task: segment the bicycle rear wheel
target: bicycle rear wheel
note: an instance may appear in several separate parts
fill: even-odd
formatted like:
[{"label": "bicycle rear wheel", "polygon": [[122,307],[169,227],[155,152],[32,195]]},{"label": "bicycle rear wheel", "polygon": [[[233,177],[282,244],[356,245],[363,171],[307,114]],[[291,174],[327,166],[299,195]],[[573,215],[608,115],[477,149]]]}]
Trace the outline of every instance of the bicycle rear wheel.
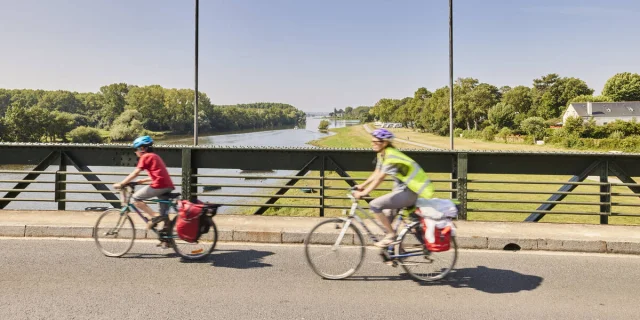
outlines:
[{"label": "bicycle rear wheel", "polygon": [[396,247],[396,255],[405,254],[416,254],[411,256],[400,258],[402,267],[410,276],[419,281],[436,281],[445,278],[451,271],[454,267],[457,260],[458,249],[455,237],[451,237],[451,246],[448,251],[438,252],[431,252],[427,250],[424,244],[421,233],[421,229],[416,225],[410,229],[406,229],[401,236],[401,241]]},{"label": "bicycle rear wheel", "polygon": [[125,254],[132,248],[136,233],[133,222],[127,212],[122,213],[120,209],[110,209],[101,214],[95,224],[93,232],[93,237],[99,250],[106,256],[113,257],[119,257]]},{"label": "bicycle rear wheel", "polygon": [[[331,219],[320,223],[315,226],[306,237],[304,242],[306,259],[312,270],[322,278],[335,280],[347,278],[356,272],[362,264],[364,260],[365,251],[364,240],[362,234],[353,224],[349,224],[347,229],[345,223],[350,220],[336,219]],[[338,243],[338,238],[344,230],[344,234],[340,243]]]},{"label": "bicycle rear wheel", "polygon": [[196,260],[201,259],[209,255],[214,249],[217,243],[218,237],[217,228],[211,215],[206,215],[202,221],[200,222],[209,224],[209,229],[207,233],[202,234],[198,240],[194,242],[190,242],[183,240],[178,236],[176,228],[177,216],[172,220],[171,227],[171,231],[169,235],[170,243],[175,252],[183,258],[189,260]]}]

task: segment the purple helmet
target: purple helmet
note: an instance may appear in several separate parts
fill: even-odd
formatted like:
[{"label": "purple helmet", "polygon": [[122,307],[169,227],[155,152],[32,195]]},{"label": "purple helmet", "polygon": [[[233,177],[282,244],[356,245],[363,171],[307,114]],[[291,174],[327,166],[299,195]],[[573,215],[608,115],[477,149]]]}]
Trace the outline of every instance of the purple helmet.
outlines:
[{"label": "purple helmet", "polygon": [[389,141],[393,140],[394,136],[391,132],[383,128],[378,128],[380,129],[376,129],[372,132],[372,136],[378,139],[385,141]]}]

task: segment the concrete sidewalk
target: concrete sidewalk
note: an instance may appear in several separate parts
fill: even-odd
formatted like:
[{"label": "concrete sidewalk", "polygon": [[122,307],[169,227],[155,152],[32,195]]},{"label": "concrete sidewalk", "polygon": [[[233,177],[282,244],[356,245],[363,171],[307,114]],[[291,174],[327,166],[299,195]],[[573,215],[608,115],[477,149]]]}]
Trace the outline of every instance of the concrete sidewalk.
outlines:
[{"label": "concrete sidewalk", "polygon": [[[640,227],[626,226],[531,223],[480,222],[456,221],[458,247],[470,249],[485,249],[502,250],[508,244],[517,244],[523,250],[539,250],[585,252],[640,254]],[[22,211],[0,210],[0,237],[91,237],[94,224],[101,212],[73,211]],[[214,220],[219,228],[219,241],[237,241],[279,243],[302,243],[306,235],[315,224],[329,218],[260,216],[228,215],[217,215]],[[147,237],[143,222],[134,214],[134,222],[138,231],[138,237]],[[155,234],[149,234],[148,238],[154,238]]]}]

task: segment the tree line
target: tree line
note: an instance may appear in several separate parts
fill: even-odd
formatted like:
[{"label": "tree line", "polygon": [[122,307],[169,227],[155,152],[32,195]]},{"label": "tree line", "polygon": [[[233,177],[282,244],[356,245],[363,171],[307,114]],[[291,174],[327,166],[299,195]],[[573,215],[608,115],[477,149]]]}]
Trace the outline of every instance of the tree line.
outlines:
[{"label": "tree line", "polygon": [[[193,132],[193,119],[194,91],[189,89],[174,89],[164,88],[158,85],[139,86],[122,83],[115,83],[101,87],[98,93],[80,93],[61,90],[53,91],[22,89],[12,90],[0,89],[0,141],[30,142],[81,140],[81,136],[91,136],[90,141],[75,141],[79,142],[98,142],[101,138],[100,132],[108,132],[110,141],[130,140],[148,131],[178,134],[187,134]],[[205,93],[199,92],[199,107],[198,114],[199,132],[210,133],[249,129],[258,129],[297,125],[305,123],[305,113],[288,104],[267,102],[233,105],[213,105]]]},{"label": "tree line", "polygon": [[334,108],[334,111],[329,113],[330,118],[339,118],[345,120],[359,120],[364,123],[365,122],[369,122],[374,120],[374,116],[372,112],[371,114],[372,107],[366,106],[361,106],[354,108],[349,106],[344,109],[338,109]]},{"label": "tree line", "polygon": [[[538,139],[547,135],[545,128],[563,122],[560,118],[570,103],[577,102],[589,102],[640,101],[640,75],[626,72],[614,75],[606,83],[600,96],[593,96],[594,91],[582,79],[571,77],[563,77],[554,73],[534,79],[531,86],[501,87],[481,82],[474,78],[458,78],[454,85],[454,126],[458,135],[464,131],[485,132],[485,136],[493,138],[497,133],[519,133],[526,134]],[[422,131],[429,132],[444,136],[449,134],[449,87],[442,87],[432,92],[423,87],[416,90],[413,96],[400,99],[380,99],[370,111],[377,120],[388,122],[399,122]]]}]

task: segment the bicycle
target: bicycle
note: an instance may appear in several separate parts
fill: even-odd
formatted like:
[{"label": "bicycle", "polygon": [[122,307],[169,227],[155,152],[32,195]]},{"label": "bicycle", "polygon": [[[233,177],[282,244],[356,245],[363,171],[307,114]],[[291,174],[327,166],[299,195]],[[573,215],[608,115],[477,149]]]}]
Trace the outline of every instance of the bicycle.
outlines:
[{"label": "bicycle", "polygon": [[[93,234],[97,247],[106,257],[120,257],[126,254],[132,247],[137,234],[130,212],[135,212],[147,224],[150,220],[142,212],[131,203],[131,196],[134,192],[137,183],[133,182],[121,187],[121,201],[123,205],[121,209],[114,208],[107,210],[100,215],[95,224]],[[209,255],[214,249],[217,243],[218,231],[213,219],[220,205],[206,203],[200,220],[201,236],[197,241],[193,242],[182,241],[177,234],[176,229],[177,214],[171,221],[168,214],[171,207],[177,213],[177,201],[180,197],[180,193],[167,193],[149,201],[166,207],[167,218],[162,222],[163,228],[157,231],[156,226],[148,230],[157,235],[160,241],[170,247],[181,257],[188,260],[197,260]],[[142,233],[139,238],[145,238],[144,229]],[[123,248],[113,250],[113,247]]]},{"label": "bicycle", "polygon": [[[365,247],[364,238],[360,229],[355,226],[355,221],[366,232],[372,242],[377,242],[378,238],[369,230],[364,221],[356,212],[360,212],[377,227],[384,231],[382,226],[366,211],[359,206],[358,201],[352,194],[355,189],[351,189],[351,193],[346,195],[352,200],[350,211],[346,218],[336,218],[320,222],[311,229],[304,242],[306,260],[314,272],[322,278],[333,280],[344,279],[354,274],[362,265],[365,255]],[[403,214],[399,214],[394,229],[399,231],[400,224],[404,223],[405,227],[398,233],[395,243],[385,249],[381,249],[381,255],[384,262],[394,267],[401,266],[413,278],[419,281],[436,281],[445,278],[454,267],[457,260],[458,249],[455,237],[451,237],[450,250],[441,252],[432,252],[427,249],[423,237],[424,231],[421,226],[419,216],[412,210],[408,210],[410,222],[404,221]],[[421,266],[434,266],[438,256],[445,256],[443,266],[436,266],[432,272],[420,273],[414,269]],[[317,258],[312,257],[313,252],[330,248],[328,253]],[[343,257],[352,258],[348,263],[339,263],[338,259]],[[320,231],[324,226],[329,226],[330,230]],[[334,230],[339,229],[339,234]]]}]

